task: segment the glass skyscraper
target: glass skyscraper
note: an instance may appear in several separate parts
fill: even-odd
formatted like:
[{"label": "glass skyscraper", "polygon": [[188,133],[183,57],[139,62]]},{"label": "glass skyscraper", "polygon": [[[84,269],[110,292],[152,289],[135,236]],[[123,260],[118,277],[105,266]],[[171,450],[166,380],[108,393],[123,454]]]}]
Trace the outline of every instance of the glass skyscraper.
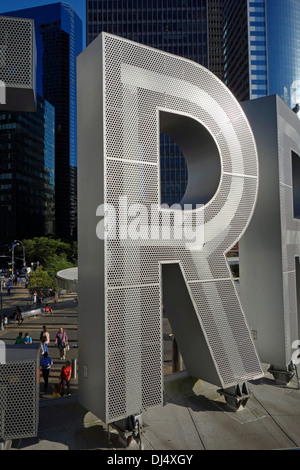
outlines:
[{"label": "glass skyscraper", "polygon": [[300,103],[300,58],[299,54],[300,48],[300,2],[293,0],[286,0],[283,2],[279,0],[266,0],[266,16],[267,32],[266,32],[268,52],[268,68],[267,72],[268,88],[268,94],[278,94],[292,109],[296,103]]},{"label": "glass skyscraper", "polygon": [[[87,46],[102,31],[123,37],[195,61],[209,68],[219,76],[222,76],[222,50],[220,40],[222,28],[220,13],[221,0],[213,0],[209,2],[205,0],[163,0],[159,2],[155,0],[110,0],[86,0],[86,40]],[[179,203],[184,195],[188,177],[184,157],[176,144],[168,136],[161,134],[160,156],[161,166],[161,202],[168,204]],[[211,27],[207,28],[209,22]]]},{"label": "glass skyscraper", "polygon": [[0,239],[2,243],[9,243],[13,240],[46,235],[53,236],[55,216],[54,211],[55,179],[54,174],[54,124],[55,116],[54,107],[37,94],[37,112],[0,112],[0,151],[1,155],[0,168]]},{"label": "glass skyscraper", "polygon": [[113,34],[181,56],[200,62],[204,65],[208,65],[207,30],[207,11],[206,0],[163,0],[159,2],[155,0],[110,0],[86,0],[86,8],[87,28],[86,33],[87,45],[102,31]]},{"label": "glass skyscraper", "polygon": [[67,3],[58,3],[4,13],[5,15],[33,19],[35,23],[35,31],[37,51],[37,92],[45,99],[55,107],[55,198],[56,236],[66,240],[76,239],[77,235],[77,124],[76,89],[76,57],[82,50],[82,23],[79,17]]},{"label": "glass skyscraper", "polygon": [[300,101],[300,2],[293,0],[225,0],[224,5],[224,80],[227,85],[240,101],[257,98],[268,95],[276,94],[281,97],[286,104],[292,108]]}]

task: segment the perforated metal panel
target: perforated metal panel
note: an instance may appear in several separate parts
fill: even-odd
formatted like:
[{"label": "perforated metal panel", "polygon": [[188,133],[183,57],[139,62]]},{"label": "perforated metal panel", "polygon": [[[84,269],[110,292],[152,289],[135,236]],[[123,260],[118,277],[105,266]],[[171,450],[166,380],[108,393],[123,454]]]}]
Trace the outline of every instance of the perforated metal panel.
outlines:
[{"label": "perforated metal panel", "polygon": [[[185,366],[192,368],[198,363],[199,378],[206,379],[217,375],[216,383],[225,388],[262,375],[261,368],[224,254],[237,242],[251,217],[257,194],[258,176],[256,147],[251,130],[241,108],[224,84],[205,68],[190,61],[129,41],[102,33],[86,50],[79,72],[82,82],[79,97],[79,180],[79,242],[79,310],[83,309],[85,317],[93,304],[87,278],[97,290],[97,280],[87,273],[92,263],[100,263],[99,273],[104,269],[103,284],[104,304],[97,307],[97,293],[94,306],[103,320],[106,336],[104,348],[105,385],[105,421],[112,422],[151,407],[162,405],[163,382],[162,367],[162,297],[161,268],[164,263],[178,263],[193,304],[197,322],[200,326],[211,360],[208,364],[195,354]],[[219,152],[221,164],[220,182],[217,191],[204,207],[190,212],[190,226],[195,230],[201,218],[204,222],[204,247],[190,250],[188,237],[165,240],[161,234],[158,238],[122,239],[120,231],[121,222],[131,204],[142,204],[146,211],[142,224],[147,228],[154,219],[160,230],[167,227],[164,217],[166,213],[160,206],[159,120],[161,111],[189,117],[208,130]],[[103,202],[118,209],[117,237],[95,243],[88,227],[94,222],[89,207]],[[103,76],[98,78],[99,88],[93,82],[94,106],[87,90],[83,90],[83,77],[91,72],[99,59]],[[88,190],[96,179],[90,166],[97,172],[103,163],[103,173],[99,175],[99,196],[103,186],[103,197],[95,200],[96,189]],[[96,130],[92,116],[99,116],[94,107],[102,105],[103,99],[103,127]],[[103,132],[103,147],[97,155],[94,132]],[[190,151],[194,160],[201,158],[192,140],[186,143],[183,135],[183,143],[192,147]],[[176,224],[173,211],[169,211],[172,230]],[[126,205],[120,207],[120,199],[126,195]],[[177,338],[186,347],[179,331]],[[86,349],[82,357],[89,358]],[[88,72],[89,54],[91,68]],[[82,386],[88,386],[83,379]]]},{"label": "perforated metal panel", "polygon": [[38,371],[37,360],[23,360],[25,361],[9,362],[6,364],[0,364],[0,439],[5,440],[9,440],[19,438],[33,437],[37,435],[39,413],[38,412],[39,386],[38,388],[37,371]]},{"label": "perforated metal panel", "polygon": [[7,108],[1,105],[1,109],[27,111],[34,111],[35,97],[35,80],[36,58],[36,50],[34,28],[34,20],[28,19],[0,16],[0,80],[5,84],[7,96],[6,104]]},{"label": "perforated metal panel", "polygon": [[34,42],[33,29],[33,21],[28,19],[6,17],[0,16],[0,74],[1,78],[6,84],[6,86],[16,86],[26,88],[33,86],[33,46]]},{"label": "perforated metal panel", "polygon": [[[240,243],[240,269],[241,297],[251,329],[255,330],[257,350],[262,361],[273,366],[273,370],[285,370],[291,361],[293,350],[293,342],[299,338],[300,326],[299,307],[297,299],[299,295],[299,281],[296,274],[296,263],[299,263],[300,249],[300,220],[294,216],[294,198],[293,191],[297,192],[299,188],[293,188],[292,152],[296,153],[296,158],[300,159],[300,123],[296,114],[277,96],[272,96],[249,101],[242,104],[253,128],[259,152],[260,174],[260,189],[255,213],[245,234]],[[299,172],[297,177],[299,182]]]},{"label": "perforated metal panel", "polygon": [[[279,170],[281,230],[282,258],[283,297],[285,360],[286,364],[290,363],[293,350],[292,345],[294,341],[299,340],[300,307],[297,304],[297,288],[299,291],[299,285],[300,279],[297,280],[296,273],[296,262],[299,263],[300,255],[300,220],[295,218],[293,211],[294,210],[293,181],[292,152],[295,152],[296,158],[300,159],[300,124],[299,120],[282,101],[278,101],[278,156]],[[297,187],[294,191],[298,191]]]}]

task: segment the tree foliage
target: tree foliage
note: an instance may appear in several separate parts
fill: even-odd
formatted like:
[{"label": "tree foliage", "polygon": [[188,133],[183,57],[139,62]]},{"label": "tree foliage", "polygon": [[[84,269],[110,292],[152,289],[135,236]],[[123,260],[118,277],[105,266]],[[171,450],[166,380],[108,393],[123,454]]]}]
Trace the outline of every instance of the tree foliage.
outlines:
[{"label": "tree foliage", "polygon": [[39,262],[39,264],[44,265],[46,261],[56,255],[57,256],[63,255],[67,260],[69,262],[73,264],[77,262],[77,243],[75,242],[70,243],[64,242],[59,239],[50,239],[46,237],[36,237],[32,239],[27,239],[23,240],[24,250],[25,248],[26,258],[27,262],[34,263]]},{"label": "tree foliage", "polygon": [[40,292],[41,290],[48,289],[53,289],[53,280],[49,274],[44,270],[42,266],[39,266],[36,270],[31,272],[29,278],[28,288],[31,294],[35,291]]},{"label": "tree foliage", "polygon": [[73,267],[74,267],[74,263],[72,263],[67,259],[66,255],[62,253],[63,254],[57,255],[55,255],[50,258],[46,259],[45,264],[45,268],[50,276],[51,276],[51,278],[55,277],[56,273],[59,271]]},{"label": "tree foliage", "polygon": [[39,262],[38,268],[30,273],[28,288],[31,293],[44,289],[51,289],[54,291],[58,290],[56,278],[56,273],[61,270],[77,266],[77,243],[74,242],[70,244],[62,241],[61,240],[49,239],[45,237],[39,237],[29,240],[24,240],[23,243],[26,254],[26,260],[31,263]]}]

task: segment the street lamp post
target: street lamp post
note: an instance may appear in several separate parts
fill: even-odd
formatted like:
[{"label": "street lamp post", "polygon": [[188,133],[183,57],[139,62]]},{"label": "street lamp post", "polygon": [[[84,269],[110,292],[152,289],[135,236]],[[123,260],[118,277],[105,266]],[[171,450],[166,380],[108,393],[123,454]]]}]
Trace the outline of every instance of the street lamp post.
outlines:
[{"label": "street lamp post", "polygon": [[23,259],[22,257],[23,263],[23,267],[27,266],[26,265],[25,256],[25,251],[24,246],[22,242],[23,241],[18,240],[14,240],[14,242],[12,244],[12,276],[14,280],[14,250],[16,246],[21,245],[23,250]]},{"label": "street lamp post", "polygon": [[15,243],[12,243],[12,279],[14,279],[14,249],[17,244],[18,243],[13,242]]},{"label": "street lamp post", "polygon": [[21,244],[23,252],[23,267],[27,266],[26,265],[25,256],[25,249],[23,244],[22,241],[18,240],[14,240],[14,243],[18,244],[16,245]]}]

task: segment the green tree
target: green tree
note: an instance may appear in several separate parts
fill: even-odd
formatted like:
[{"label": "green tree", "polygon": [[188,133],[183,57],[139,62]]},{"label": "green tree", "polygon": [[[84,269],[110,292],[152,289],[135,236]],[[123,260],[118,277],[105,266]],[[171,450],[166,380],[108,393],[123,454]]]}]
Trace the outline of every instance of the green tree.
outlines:
[{"label": "green tree", "polygon": [[29,291],[31,292],[43,290],[51,288],[57,297],[58,290],[58,286],[56,277],[56,273],[62,270],[77,266],[77,242],[70,243],[62,242],[61,240],[49,239],[45,237],[36,237],[32,239],[23,240],[27,261],[35,263],[39,260],[39,266],[36,270],[31,272],[29,278]]},{"label": "green tree", "polygon": [[28,288],[28,289],[31,294],[35,292],[36,291],[38,292],[44,289],[51,288],[52,288],[53,281],[52,280],[48,273],[44,270],[42,266],[39,266],[36,270],[31,272],[29,277]]},{"label": "green tree", "polygon": [[50,258],[56,255],[65,255],[67,260],[73,264],[77,262],[77,243],[75,242],[70,243],[64,242],[59,239],[52,239],[45,237],[36,237],[32,239],[27,239],[23,240],[23,243],[26,255],[26,259],[28,263],[34,263],[39,262],[42,266]]},{"label": "green tree", "polygon": [[56,273],[62,270],[70,268],[74,266],[74,264],[68,261],[67,258],[66,254],[61,254],[59,255],[55,255],[45,261],[45,265],[48,273],[52,282],[52,288],[54,292],[55,296],[55,299],[58,300],[58,291],[59,289],[57,280],[56,275]]},{"label": "green tree", "polygon": [[54,255],[50,257],[45,260],[45,268],[52,279],[55,278],[56,273],[59,271],[73,267],[74,267],[74,263],[71,263],[67,258],[66,254],[63,253],[59,255]]}]

